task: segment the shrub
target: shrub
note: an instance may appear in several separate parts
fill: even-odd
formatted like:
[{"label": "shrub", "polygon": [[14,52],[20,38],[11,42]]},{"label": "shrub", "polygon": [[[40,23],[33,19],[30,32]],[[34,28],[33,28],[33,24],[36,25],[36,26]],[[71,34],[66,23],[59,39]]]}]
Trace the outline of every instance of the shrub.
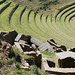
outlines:
[{"label": "shrub", "polygon": [[19,69],[20,69],[20,65],[19,62],[16,61],[15,64],[16,68]]},{"label": "shrub", "polygon": [[31,70],[31,73],[35,75],[47,75],[47,73],[43,71],[35,65],[31,65],[33,66],[30,66]]},{"label": "shrub", "polygon": [[24,70],[26,69],[16,69],[16,73],[19,75],[31,75],[26,71]]},{"label": "shrub", "polygon": [[33,74],[39,75],[38,69],[36,65],[34,65],[30,67]]},{"label": "shrub", "polygon": [[10,58],[8,61],[9,66],[10,65],[12,64],[12,60]]},{"label": "shrub", "polygon": [[0,59],[0,66],[1,68],[4,63],[2,59]]}]

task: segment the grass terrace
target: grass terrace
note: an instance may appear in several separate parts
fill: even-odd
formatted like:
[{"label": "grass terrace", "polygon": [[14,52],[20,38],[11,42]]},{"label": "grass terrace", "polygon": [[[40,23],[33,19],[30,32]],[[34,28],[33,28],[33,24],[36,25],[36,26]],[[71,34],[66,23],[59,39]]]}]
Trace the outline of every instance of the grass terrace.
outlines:
[{"label": "grass terrace", "polygon": [[[47,39],[53,38],[57,43],[57,44],[61,45],[59,44],[63,44],[69,48],[75,46],[75,23],[74,25],[75,21],[74,23],[75,17],[74,19],[75,15],[75,2],[74,0],[70,2],[73,2],[71,3],[63,3],[66,5],[63,5],[59,8],[57,10],[57,5],[59,5],[59,3],[54,5],[53,6],[56,6],[56,11],[57,11],[59,12],[55,12],[55,16],[54,17],[52,12],[52,15],[47,14],[45,13],[40,13],[40,12],[33,9],[28,8],[28,6],[24,5],[26,6],[22,5],[24,3],[21,1],[18,2],[18,0],[14,1],[15,0],[0,0],[0,31],[6,31],[15,30],[20,33],[28,34],[38,39],[43,42],[46,42]],[[38,7],[37,5],[40,3],[37,1],[36,0],[37,4],[36,6]],[[31,1],[31,4],[34,6],[34,4],[32,4],[33,3],[32,0]],[[42,2],[41,0],[40,4]],[[61,2],[60,0],[58,1]],[[49,4],[48,7],[50,6]],[[46,10],[48,9],[47,7]],[[52,7],[52,3],[51,6]],[[29,6],[31,6],[30,4]],[[51,12],[49,13],[51,14]]]}]

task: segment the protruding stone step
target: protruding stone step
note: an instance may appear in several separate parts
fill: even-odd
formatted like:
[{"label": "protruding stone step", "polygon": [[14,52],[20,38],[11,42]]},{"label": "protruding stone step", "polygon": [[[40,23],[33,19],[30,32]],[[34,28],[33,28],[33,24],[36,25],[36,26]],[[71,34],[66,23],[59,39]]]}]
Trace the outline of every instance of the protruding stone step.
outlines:
[{"label": "protruding stone step", "polygon": [[37,48],[40,50],[43,51],[45,50],[50,51],[54,51],[53,47],[47,42],[48,43],[43,44]]},{"label": "protruding stone step", "polygon": [[31,43],[32,43],[39,47],[39,45],[40,47],[43,43],[38,40],[38,39],[31,37],[31,41],[30,39]]},{"label": "protruding stone step", "polygon": [[23,52],[23,51],[19,43],[17,42],[15,42],[15,46],[21,51],[19,52]]},{"label": "protruding stone step", "polygon": [[30,42],[30,40],[31,36],[23,34],[21,34],[19,33],[15,39],[16,42],[19,42],[19,40],[24,40],[22,41]]}]

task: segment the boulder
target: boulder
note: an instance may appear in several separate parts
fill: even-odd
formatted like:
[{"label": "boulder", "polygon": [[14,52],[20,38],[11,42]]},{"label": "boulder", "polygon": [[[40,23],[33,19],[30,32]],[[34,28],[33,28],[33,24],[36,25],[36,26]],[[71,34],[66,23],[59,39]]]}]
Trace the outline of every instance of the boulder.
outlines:
[{"label": "boulder", "polygon": [[14,40],[18,34],[14,29],[13,31],[11,31],[4,36],[5,41],[11,44],[12,46],[14,44]]}]

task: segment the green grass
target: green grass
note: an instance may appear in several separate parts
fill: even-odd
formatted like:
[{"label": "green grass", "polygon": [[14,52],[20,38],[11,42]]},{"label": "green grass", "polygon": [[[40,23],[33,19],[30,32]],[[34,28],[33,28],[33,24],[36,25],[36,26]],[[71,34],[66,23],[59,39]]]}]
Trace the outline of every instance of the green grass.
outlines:
[{"label": "green grass", "polygon": [[58,59],[55,53],[53,52],[43,51],[39,51],[43,54],[42,57],[44,58],[48,58],[52,60],[56,63],[56,67],[58,67]]},{"label": "green grass", "polygon": [[42,51],[40,51],[41,53],[46,55],[50,57],[51,58],[55,58],[56,56],[54,52]]},{"label": "green grass", "polygon": [[[53,38],[57,43],[57,44],[61,45],[59,44],[63,44],[65,45],[69,48],[74,46],[75,45],[74,40],[75,42],[74,38],[75,38],[74,34],[75,32],[74,30],[75,28],[74,24],[71,24],[68,22],[69,18],[75,13],[73,13],[66,18],[66,22],[64,22],[64,19],[66,16],[68,14],[75,9],[70,10],[64,14],[62,15],[61,20],[60,22],[60,18],[61,14],[70,8],[74,6],[75,6],[75,5],[71,6],[67,8],[65,7],[65,9],[61,12],[59,13],[57,17],[56,22],[55,21],[55,17],[52,17],[52,23],[51,20],[51,16],[49,15],[48,19],[47,17],[47,21],[46,23],[46,18],[47,14],[43,14],[43,15],[41,13],[37,13],[37,14],[36,16],[34,21],[34,16],[35,15],[34,13],[35,11],[31,11],[31,10],[32,9],[26,8],[26,9],[23,14],[21,18],[21,25],[20,22],[20,15],[22,12],[22,10],[26,7],[24,6],[19,5],[19,6],[13,14],[11,18],[10,25],[9,22],[9,15],[10,13],[17,4],[17,3],[12,2],[11,5],[0,14],[0,25],[1,23],[0,28],[0,30],[10,31],[11,30],[15,30],[20,33],[28,34],[38,39],[43,42],[46,42],[47,39]],[[7,0],[8,1],[0,5],[0,11],[2,7],[3,7],[8,3],[12,1],[12,0],[9,1]],[[40,20],[41,14],[42,16],[42,17]],[[60,8],[63,9],[64,7]],[[30,11],[32,12],[30,13],[30,12]],[[30,14],[29,16],[29,12]]]}]

